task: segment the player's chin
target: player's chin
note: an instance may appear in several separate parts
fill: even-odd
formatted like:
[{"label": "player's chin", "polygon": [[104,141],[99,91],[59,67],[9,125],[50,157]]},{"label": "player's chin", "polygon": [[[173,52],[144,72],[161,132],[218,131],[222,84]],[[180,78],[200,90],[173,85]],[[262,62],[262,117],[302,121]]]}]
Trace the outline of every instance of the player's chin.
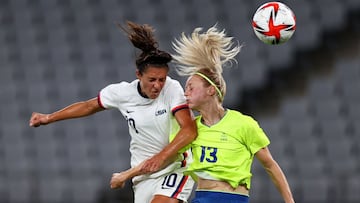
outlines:
[{"label": "player's chin", "polygon": [[156,99],[159,95],[161,93],[155,92],[157,93],[151,93],[149,97],[151,99]]},{"label": "player's chin", "polygon": [[191,102],[187,102],[189,108],[195,110],[196,110],[196,106],[192,103]]}]

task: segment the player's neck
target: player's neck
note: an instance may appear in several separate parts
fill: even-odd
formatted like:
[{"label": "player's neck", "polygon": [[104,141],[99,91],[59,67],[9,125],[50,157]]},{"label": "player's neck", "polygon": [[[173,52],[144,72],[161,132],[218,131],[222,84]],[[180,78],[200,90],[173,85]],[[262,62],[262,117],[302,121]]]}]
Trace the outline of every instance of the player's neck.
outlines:
[{"label": "player's neck", "polygon": [[219,106],[213,107],[209,107],[201,111],[200,110],[201,117],[202,115],[202,120],[201,122],[205,125],[210,126],[214,125],[220,121],[225,115],[226,113],[226,109],[224,109],[220,104]]},{"label": "player's neck", "polygon": [[141,96],[145,98],[149,98],[143,91],[142,93],[140,82],[138,82],[137,87],[138,92]]}]

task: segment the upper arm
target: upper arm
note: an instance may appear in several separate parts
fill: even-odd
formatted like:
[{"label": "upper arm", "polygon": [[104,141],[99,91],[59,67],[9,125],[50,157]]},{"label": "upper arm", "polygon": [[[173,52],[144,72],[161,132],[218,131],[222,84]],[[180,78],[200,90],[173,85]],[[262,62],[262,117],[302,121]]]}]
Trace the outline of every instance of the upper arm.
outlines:
[{"label": "upper arm", "polygon": [[86,105],[89,112],[94,113],[104,110],[105,110],[104,107],[103,108],[99,102],[98,97],[94,97],[96,98],[93,98],[89,100],[86,101]]},{"label": "upper arm", "polygon": [[180,110],[179,110],[174,113],[174,115],[181,129],[184,128],[186,128],[195,132],[193,133],[196,133],[196,125],[194,120],[190,109],[188,108],[184,108]]}]

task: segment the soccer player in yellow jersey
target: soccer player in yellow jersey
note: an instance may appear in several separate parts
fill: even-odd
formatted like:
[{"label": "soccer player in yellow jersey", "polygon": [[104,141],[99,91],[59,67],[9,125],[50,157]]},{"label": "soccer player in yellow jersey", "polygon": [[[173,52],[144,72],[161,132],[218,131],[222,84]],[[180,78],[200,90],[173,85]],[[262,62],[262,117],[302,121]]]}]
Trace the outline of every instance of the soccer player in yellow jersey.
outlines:
[{"label": "soccer player in yellow jersey", "polygon": [[200,27],[196,29],[188,36],[184,34],[172,44],[177,53],[173,57],[178,65],[178,73],[189,77],[186,83],[185,94],[189,107],[200,114],[195,118],[198,129],[198,136],[192,144],[193,160],[186,172],[193,176],[198,185],[193,203],[245,203],[249,202],[249,191],[251,184],[251,166],[254,156],[258,159],[271,178],[286,203],[295,202],[286,178],[280,167],[273,158],[268,148],[270,141],[254,119],[237,111],[229,109],[223,107],[223,101],[226,90],[226,85],[222,75],[222,66],[236,62],[235,56],[240,52],[241,46],[233,44],[233,38],[226,36],[225,30],[219,31],[214,25],[204,33]]}]

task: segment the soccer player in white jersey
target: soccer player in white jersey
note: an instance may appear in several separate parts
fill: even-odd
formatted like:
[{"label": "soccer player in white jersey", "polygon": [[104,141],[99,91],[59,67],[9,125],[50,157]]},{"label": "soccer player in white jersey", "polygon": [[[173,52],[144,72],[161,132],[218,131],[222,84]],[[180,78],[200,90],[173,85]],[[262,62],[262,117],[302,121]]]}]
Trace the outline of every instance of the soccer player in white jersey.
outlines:
[{"label": "soccer player in white jersey", "polygon": [[232,203],[249,203],[249,191],[251,184],[251,166],[254,158],[259,160],[283,198],[285,203],[293,203],[294,199],[286,178],[280,167],[273,158],[268,148],[270,141],[262,129],[254,119],[235,110],[228,109],[223,106],[223,102],[226,91],[226,84],[222,74],[223,66],[227,63],[236,62],[235,57],[242,46],[234,45],[233,38],[226,36],[225,30],[220,31],[215,25],[204,32],[199,28],[195,29],[189,36],[183,35],[172,44],[177,54],[172,56],[178,65],[178,73],[189,77],[186,83],[185,94],[189,107],[200,114],[195,118],[198,130],[198,136],[191,145],[193,161],[184,174],[191,174],[197,182],[197,189],[192,203],[217,203],[221,202]]},{"label": "soccer player in white jersey", "polygon": [[[147,175],[139,175],[133,178],[134,199],[135,203],[172,203],[187,202],[195,182],[189,176],[182,175],[186,165],[186,160],[189,155],[182,149],[194,140],[197,135],[196,127],[185,99],[183,90],[179,82],[170,78],[168,74],[169,68],[168,64],[172,59],[171,55],[159,49],[153,34],[153,28],[148,25],[141,25],[131,22],[127,22],[127,28],[120,27],[125,31],[133,45],[143,51],[136,59],[136,75],[137,79],[129,83],[125,82],[109,85],[100,91],[97,97],[89,100],[75,103],[53,113],[45,114],[33,112],[28,125],[36,127],[62,120],[88,116],[106,109],[118,109],[128,122],[131,139],[130,147],[131,157],[131,166],[141,166],[137,173]],[[123,186],[123,181],[119,183],[120,173],[114,173],[111,182],[111,188],[119,188]],[[184,152],[179,154],[179,150]]]}]

